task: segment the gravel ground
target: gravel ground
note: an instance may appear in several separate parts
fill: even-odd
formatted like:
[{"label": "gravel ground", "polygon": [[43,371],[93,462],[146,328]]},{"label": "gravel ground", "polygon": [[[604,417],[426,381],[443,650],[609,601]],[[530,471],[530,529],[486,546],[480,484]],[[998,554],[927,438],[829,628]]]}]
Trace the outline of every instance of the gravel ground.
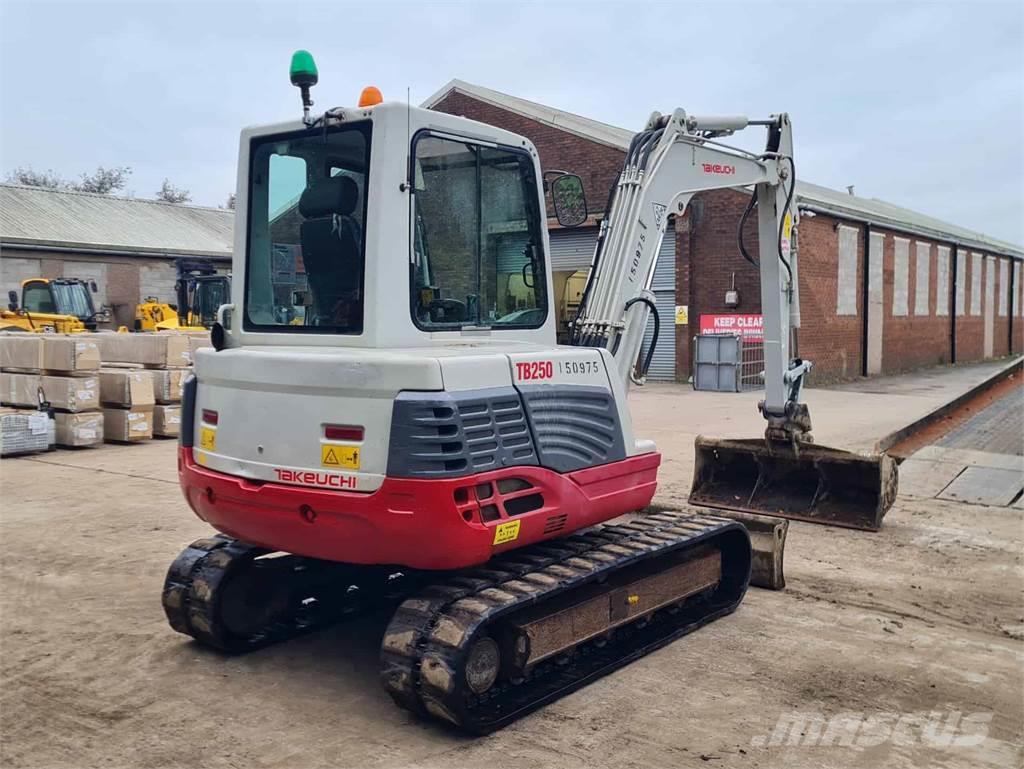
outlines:
[{"label": "gravel ground", "polygon": [[[0,765],[14,767],[284,767],[644,766],[819,767],[875,766],[1014,767],[1024,764],[1024,534],[1021,511],[902,496],[878,534],[793,523],[785,558],[789,586],[781,593],[751,590],[739,611],[484,739],[466,739],[416,720],[394,707],[377,682],[377,647],[388,617],[373,616],[243,657],[226,658],[199,647],[167,628],[158,599],[165,569],[184,545],[210,531],[183,504],[175,479],[175,444],[157,442],[2,461],[0,513]],[[722,407],[726,425],[709,417],[708,401],[663,386],[631,396],[639,434],[656,437],[667,458],[658,503],[679,505],[689,484],[694,423],[706,434],[758,427],[757,416]],[[851,412],[881,394],[811,391],[825,426],[843,422],[830,409]],[[856,431],[889,428],[861,416]],[[877,419],[889,419],[875,400]]]}]

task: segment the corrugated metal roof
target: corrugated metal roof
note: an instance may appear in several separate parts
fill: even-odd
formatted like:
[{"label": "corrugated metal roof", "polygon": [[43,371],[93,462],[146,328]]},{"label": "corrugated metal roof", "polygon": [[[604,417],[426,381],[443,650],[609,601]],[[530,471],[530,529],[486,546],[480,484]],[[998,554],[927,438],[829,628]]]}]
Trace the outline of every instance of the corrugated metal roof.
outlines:
[{"label": "corrugated metal roof", "polygon": [[230,210],[166,203],[157,201],[8,184],[0,184],[0,243],[11,246],[22,245],[94,249],[99,251],[230,257],[233,249],[234,212]]},{"label": "corrugated metal roof", "polygon": [[797,187],[797,203],[840,216],[846,215],[857,219],[864,218],[874,224],[905,230],[912,233],[941,240],[952,240],[967,246],[1024,258],[1024,248],[902,207],[874,198],[865,198],[798,180]]},{"label": "corrugated metal roof", "polygon": [[[941,240],[951,240],[973,248],[1024,258],[1024,247],[1004,241],[874,198],[864,198],[811,183],[798,181],[797,190],[798,203],[841,216],[867,220],[875,224]],[[633,132],[457,79],[453,79],[424,102],[422,106],[430,109],[453,90],[493,105],[602,144],[626,150],[633,136]]]}]

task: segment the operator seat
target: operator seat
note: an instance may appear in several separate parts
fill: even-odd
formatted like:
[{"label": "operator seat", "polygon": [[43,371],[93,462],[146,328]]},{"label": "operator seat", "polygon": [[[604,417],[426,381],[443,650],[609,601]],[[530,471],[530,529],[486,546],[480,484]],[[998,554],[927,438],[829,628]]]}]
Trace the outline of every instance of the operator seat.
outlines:
[{"label": "operator seat", "polygon": [[338,326],[352,330],[361,330],[362,318],[361,284],[363,269],[361,247],[360,226],[352,216],[358,202],[359,192],[355,181],[346,176],[335,176],[319,180],[305,190],[300,197],[299,212],[303,218],[300,227],[302,255],[309,286],[315,301],[314,313],[317,325]]}]

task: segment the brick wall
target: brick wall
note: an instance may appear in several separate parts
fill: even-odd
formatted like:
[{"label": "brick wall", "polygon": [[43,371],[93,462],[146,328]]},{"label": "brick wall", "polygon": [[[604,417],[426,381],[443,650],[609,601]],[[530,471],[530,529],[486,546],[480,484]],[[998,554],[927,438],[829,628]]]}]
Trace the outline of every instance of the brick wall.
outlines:
[{"label": "brick wall", "polygon": [[[530,139],[538,150],[542,170],[558,169],[578,174],[582,178],[590,213],[603,212],[611,184],[616,180],[625,158],[625,151],[564,132],[560,129],[522,116],[453,91],[434,106],[435,110],[472,119],[512,131]],[[553,216],[548,195],[548,216]]]},{"label": "brick wall", "polygon": [[[677,220],[677,282],[677,304],[688,305],[689,325],[676,327],[677,379],[684,381],[689,378],[692,368],[693,339],[699,332],[700,314],[731,313],[761,313],[759,271],[741,257],[737,244],[737,228],[750,196],[736,190],[716,190],[698,194],[691,201],[684,216]],[[745,247],[756,260],[758,246],[756,215],[751,215],[745,227]],[[725,292],[733,288],[733,275],[740,300],[739,307],[731,308],[725,305]]]},{"label": "brick wall", "polygon": [[[872,227],[872,231],[884,235],[883,260],[884,292],[883,323],[883,345],[882,349],[883,373],[895,373],[950,361],[950,316],[937,315],[938,243]],[[918,284],[918,242],[928,246],[928,267],[927,309],[924,315],[919,314],[916,300]],[[898,241],[906,243],[906,306],[903,313],[897,312],[896,301],[896,247]]]},{"label": "brick wall", "polygon": [[[698,332],[701,313],[760,313],[759,272],[742,258],[736,244],[736,230],[749,194],[736,190],[718,190],[698,194],[676,225],[676,270],[677,304],[688,306],[689,325],[676,326],[677,379],[684,381],[690,377],[693,337]],[[800,280],[802,327],[798,339],[798,354],[815,362],[810,381],[819,383],[860,376],[864,363],[864,330],[865,232],[862,224],[846,223],[857,230],[855,283],[856,313],[838,315],[839,221],[826,215],[802,218],[800,230]],[[938,243],[872,227],[872,231],[883,234],[883,304],[882,373],[892,373],[951,361],[950,332],[954,310],[953,275],[954,254],[951,250],[948,277],[950,295],[947,315],[938,315]],[[434,109],[492,124],[528,137],[536,146],[544,169],[558,168],[579,174],[584,181],[590,212],[603,211],[608,189],[620,169],[625,153],[455,92],[444,97]],[[970,314],[972,260],[968,251],[964,281],[967,311],[956,319],[956,359],[960,363],[984,358],[984,306],[977,315]],[[907,240],[906,315],[894,315],[895,237]],[[997,264],[993,336],[993,356],[1009,352],[1010,302],[1005,317],[998,313],[999,292],[1008,292]],[[917,242],[928,245],[927,311],[917,314]],[[1013,316],[1014,350],[1024,352],[1024,316]],[[757,257],[756,216],[746,226],[747,251]],[[734,276],[741,300],[737,308],[725,307],[724,298]],[[984,305],[986,294],[983,274],[980,297]]]},{"label": "brick wall", "polygon": [[801,328],[798,334],[798,355],[813,361],[814,367],[808,379],[812,384],[860,376],[862,370],[863,350],[864,305],[862,288],[865,278],[865,241],[862,228],[857,233],[855,285],[856,309],[854,314],[837,315],[839,291],[839,222],[828,217],[820,216],[802,218],[799,225],[799,272],[801,315]]}]

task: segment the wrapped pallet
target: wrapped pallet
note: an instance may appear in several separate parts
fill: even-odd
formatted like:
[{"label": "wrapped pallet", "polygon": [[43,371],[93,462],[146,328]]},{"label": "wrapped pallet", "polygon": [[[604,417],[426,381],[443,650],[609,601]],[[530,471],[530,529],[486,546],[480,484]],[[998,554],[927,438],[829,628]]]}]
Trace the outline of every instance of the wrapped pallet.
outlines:
[{"label": "wrapped pallet", "polygon": [[103,408],[104,426],[104,440],[115,442],[136,442],[151,439],[153,435],[152,406],[145,410],[138,409],[108,408]]},{"label": "wrapped pallet", "polygon": [[9,371],[9,370],[35,372],[39,371],[43,365],[43,335],[28,333],[6,333],[0,335],[0,370]]},{"label": "wrapped pallet", "polygon": [[39,378],[46,402],[54,409],[62,411],[77,413],[98,410],[100,405],[100,397],[99,380],[97,376],[84,377],[54,376],[44,375]]},{"label": "wrapped pallet", "polygon": [[42,348],[42,369],[48,372],[56,372],[70,376],[94,376],[100,365],[100,355],[98,346],[92,339],[92,335],[78,334],[69,335],[43,335]]},{"label": "wrapped pallet", "polygon": [[188,335],[169,332],[143,333],[123,333],[105,332],[92,335],[99,348],[100,356],[103,362],[140,364],[148,368],[176,368],[187,367],[191,362]]},{"label": "wrapped pallet", "polygon": [[58,412],[54,414],[56,426],[56,442],[58,446],[69,447],[83,447],[99,445],[104,442],[104,416],[103,412],[69,413]]},{"label": "wrapped pallet", "polygon": [[163,437],[178,437],[180,433],[181,417],[181,406],[177,404],[159,404],[154,407],[153,414],[153,435]]},{"label": "wrapped pallet", "polygon": [[54,442],[54,426],[53,421],[46,412],[35,410],[21,410],[10,408],[0,408],[0,456],[6,456],[47,451]]},{"label": "wrapped pallet", "polygon": [[139,408],[151,409],[155,402],[154,393],[153,372],[147,370],[124,368],[103,368],[100,372],[100,400],[105,407]]},{"label": "wrapped pallet", "polygon": [[191,369],[156,369],[149,372],[153,375],[154,391],[154,398],[157,404],[169,404],[180,403],[185,380],[191,373]]},{"label": "wrapped pallet", "polygon": [[0,403],[7,406],[38,407],[40,403],[39,392],[41,385],[41,378],[39,374],[33,373],[4,372],[0,372]]}]

